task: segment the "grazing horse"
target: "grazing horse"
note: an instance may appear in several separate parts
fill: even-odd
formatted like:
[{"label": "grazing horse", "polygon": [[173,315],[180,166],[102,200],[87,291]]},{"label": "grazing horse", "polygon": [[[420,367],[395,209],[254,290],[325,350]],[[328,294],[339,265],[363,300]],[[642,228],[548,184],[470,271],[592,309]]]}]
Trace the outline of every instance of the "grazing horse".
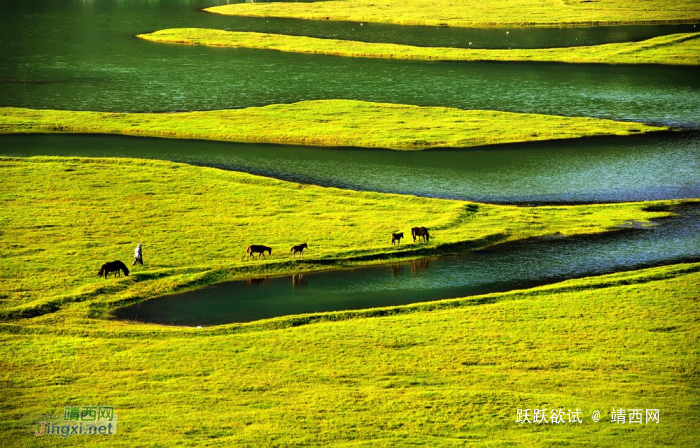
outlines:
[{"label": "grazing horse", "polygon": [[251,245],[246,249],[246,253],[250,254],[249,255],[249,259],[251,257],[256,253],[259,253],[258,258],[260,258],[260,256],[264,256],[265,251],[266,253],[267,251],[270,256],[271,254],[271,247],[266,246],[262,245]]},{"label": "grazing horse", "polygon": [[404,236],[404,234],[402,233],[392,233],[392,247],[396,242],[396,245],[400,245],[400,241]]},{"label": "grazing horse", "polygon": [[290,249],[290,253],[291,251],[293,255],[293,259],[295,257],[296,253],[300,253],[300,256],[303,256],[303,250],[308,247],[307,243],[302,243],[304,244],[294,246]]},{"label": "grazing horse", "polygon": [[416,237],[421,238],[428,242],[430,237],[429,233],[427,228],[423,227],[416,227],[412,228],[412,233],[413,241],[416,242]]},{"label": "grazing horse", "polygon": [[116,260],[116,261],[104,263],[98,273],[98,276],[104,276],[105,280],[110,272],[114,272],[115,278],[117,275],[121,276],[121,271],[124,271],[125,276],[129,276],[129,270],[123,262]]}]

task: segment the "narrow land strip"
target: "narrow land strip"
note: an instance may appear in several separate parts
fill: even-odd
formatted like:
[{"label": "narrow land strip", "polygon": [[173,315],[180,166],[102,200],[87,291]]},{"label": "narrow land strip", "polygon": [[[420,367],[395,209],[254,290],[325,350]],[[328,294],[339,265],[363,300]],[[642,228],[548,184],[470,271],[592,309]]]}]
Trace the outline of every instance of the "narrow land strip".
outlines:
[{"label": "narrow land strip", "polygon": [[412,25],[466,27],[506,27],[527,26],[550,27],[680,23],[695,23],[700,21],[700,3],[694,0],[649,0],[641,1],[619,0],[574,1],[548,0],[505,0],[481,2],[469,2],[449,0],[385,0],[381,2],[374,0],[339,0],[335,1],[302,2],[246,3],[211,7],[204,10],[218,14],[253,17],[272,17],[319,20],[366,22]]},{"label": "narrow land strip", "polygon": [[700,65],[700,33],[686,33],[662,36],[638,42],[604,44],[591,46],[538,49],[481,49],[438,47],[422,47],[398,44],[365,42],[250,32],[241,32],[194,28],[175,28],[162,30],[147,34],[141,34],[136,37],[155,42],[237,48],[261,49],[295,53],[333,55],[345,57],[429,61],[472,62],[486,61],[507,62],[549,62],[591,64],[656,64],[694,66]]},{"label": "narrow land strip", "polygon": [[435,107],[426,107],[345,100],[320,100],[231,110],[171,113],[120,113],[0,108],[0,133],[95,133],[172,138],[220,140],[247,143],[272,143],[317,146],[380,148],[399,150],[416,150],[445,147],[464,148],[507,143],[615,135],[629,135],[670,129],[631,122],[625,122],[583,117],[572,117]]}]

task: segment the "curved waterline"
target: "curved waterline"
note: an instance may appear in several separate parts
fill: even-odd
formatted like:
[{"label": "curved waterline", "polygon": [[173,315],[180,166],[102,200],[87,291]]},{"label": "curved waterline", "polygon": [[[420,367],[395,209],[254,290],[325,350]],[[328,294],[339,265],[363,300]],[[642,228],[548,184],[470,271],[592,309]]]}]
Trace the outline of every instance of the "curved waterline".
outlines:
[{"label": "curved waterline", "polygon": [[527,288],[568,279],[700,259],[700,206],[695,204],[679,208],[682,217],[663,220],[655,227],[581,238],[538,240],[508,244],[488,250],[463,255],[420,260],[381,266],[298,275],[280,278],[258,279],[224,283],[189,292],[149,300],[115,311],[116,318],[172,325],[215,325],[237,322],[246,322],[286,315],[391,306]]},{"label": "curved waterline", "polygon": [[700,134],[694,132],[613,138],[603,138],[495,146],[468,150],[431,150],[407,153],[385,150],[353,148],[326,148],[279,145],[256,145],[206,141],[177,140],[103,135],[0,135],[0,156],[68,156],[153,158],[247,172],[297,182],[359,190],[385,192],[496,203],[570,203],[625,202],[664,199],[700,198]]}]

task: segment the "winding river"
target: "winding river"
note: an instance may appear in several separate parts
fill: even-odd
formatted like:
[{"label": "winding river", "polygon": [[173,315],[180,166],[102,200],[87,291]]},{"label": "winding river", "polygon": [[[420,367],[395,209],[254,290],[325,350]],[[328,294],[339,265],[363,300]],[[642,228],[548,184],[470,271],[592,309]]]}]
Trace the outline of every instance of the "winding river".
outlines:
[{"label": "winding river", "polygon": [[117,318],[173,325],[201,326],[250,321],[286,315],[398,305],[532,287],[565,279],[607,273],[684,260],[700,260],[700,206],[681,208],[682,217],[663,220],[658,226],[648,229],[631,229],[624,232],[594,237],[525,242],[498,246],[490,250],[458,256],[419,260],[391,265],[299,275],[276,278],[223,283],[191,292],[149,300],[117,311]]},{"label": "winding river", "polygon": [[319,148],[298,146],[235,144],[222,142],[179,140],[99,135],[0,135],[0,155],[11,156],[50,155],[67,156],[155,158],[242,171],[304,183],[346,188],[498,203],[617,202],[700,197],[700,133],[689,132],[538,143],[506,145],[465,150],[434,150],[410,152],[354,148]]},{"label": "winding river", "polygon": [[[97,135],[0,135],[0,156],[42,155],[156,158],[243,171],[302,182],[356,189],[505,203],[607,202],[700,197],[700,72],[697,67],[623,66],[526,63],[439,63],[359,59],[253,50],[155,44],[134,38],[136,34],[172,27],[204,27],[410,44],[488,48],[539,48],[640,40],[664,34],[696,31],[695,25],[611,27],[556,29],[461,29],[226,17],[200,12],[201,7],[229,3],[225,0],[160,1],[72,0],[38,0],[30,2],[8,2],[0,19],[0,106],[107,111],[169,111],[226,109],[330,98],[607,118],[670,125],[687,131],[625,138],[605,138],[499,146],[466,150],[435,150],[418,152],[255,145]],[[288,314],[392,305],[528,287],[569,278],[700,258],[697,206],[682,208],[682,217],[663,221],[653,229],[636,229],[600,237],[542,241],[506,245],[487,252],[368,268],[218,285],[183,295],[159,298],[119,311],[119,317],[176,325],[209,325],[253,320]]]}]

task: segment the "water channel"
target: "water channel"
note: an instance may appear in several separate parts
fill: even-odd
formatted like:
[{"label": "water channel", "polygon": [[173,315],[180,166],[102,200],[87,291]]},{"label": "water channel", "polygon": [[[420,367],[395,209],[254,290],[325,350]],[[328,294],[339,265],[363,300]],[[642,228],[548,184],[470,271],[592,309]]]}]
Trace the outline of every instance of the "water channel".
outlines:
[{"label": "water channel", "polygon": [[[0,104],[4,106],[111,111],[165,111],[227,109],[304,100],[338,98],[423,105],[614,118],[697,128],[700,121],[700,79],[698,68],[655,66],[620,66],[522,63],[445,63],[396,61],[282,53],[271,51],[214,48],[150,43],[133,37],[137,34],[169,27],[202,27],[240,29],[350,38],[344,23],[288,20],[270,25],[267,20],[226,17],[203,12],[197,9],[223,1],[119,1],[39,0],[30,2],[6,2],[0,24]],[[510,45],[516,47],[574,45],[580,40],[591,43],[641,39],[664,33],[694,30],[693,25],[634,27],[511,30],[508,37],[520,41],[501,43],[490,35],[504,30],[429,29],[414,27],[370,25],[361,27],[364,40],[410,43],[414,37],[426,45],[450,45],[460,41],[493,42],[495,47]],[[576,34],[572,42],[554,36]],[[459,36],[447,39],[444,34]]]},{"label": "water channel", "polygon": [[410,152],[353,148],[319,148],[298,146],[237,144],[217,142],[97,135],[0,135],[0,156],[30,156],[34,155],[155,158],[242,171],[298,182],[345,188],[500,203],[617,202],[700,197],[700,135],[696,132],[628,137],[602,138],[495,146],[466,150],[434,150]]},{"label": "water channel", "polygon": [[[466,150],[436,150],[411,153],[351,148],[316,148],[104,136],[46,135],[0,135],[0,156],[42,155],[155,158],[250,172],[301,182],[348,188],[504,203],[611,202],[700,197],[698,134],[700,127],[700,72],[697,67],[627,66],[524,63],[442,63],[394,61],[159,44],[138,40],[134,35],[171,27],[204,27],[410,44],[483,48],[539,48],[635,41],[666,34],[696,31],[695,25],[533,29],[467,29],[224,17],[203,12],[199,9],[229,1],[38,0],[30,2],[5,1],[0,19],[0,106],[107,111],[168,111],[227,109],[306,100],[341,98],[410,104],[610,118],[676,126],[691,132],[512,145]],[[288,314],[392,305],[528,287],[569,278],[700,258],[698,207],[685,207],[681,218],[665,220],[653,229],[637,229],[607,236],[511,244],[486,252],[363,269],[218,285],[185,295],[155,299],[121,311],[119,317],[179,325],[209,325],[252,320]]]},{"label": "water channel", "polygon": [[286,315],[398,305],[532,287],[565,279],[613,272],[678,261],[700,259],[700,206],[681,208],[682,217],[661,220],[658,226],[648,229],[632,229],[619,233],[594,237],[532,241],[505,245],[487,251],[366,268],[224,283],[191,292],[152,299],[117,311],[117,318],[173,325],[201,326],[250,321]]}]

